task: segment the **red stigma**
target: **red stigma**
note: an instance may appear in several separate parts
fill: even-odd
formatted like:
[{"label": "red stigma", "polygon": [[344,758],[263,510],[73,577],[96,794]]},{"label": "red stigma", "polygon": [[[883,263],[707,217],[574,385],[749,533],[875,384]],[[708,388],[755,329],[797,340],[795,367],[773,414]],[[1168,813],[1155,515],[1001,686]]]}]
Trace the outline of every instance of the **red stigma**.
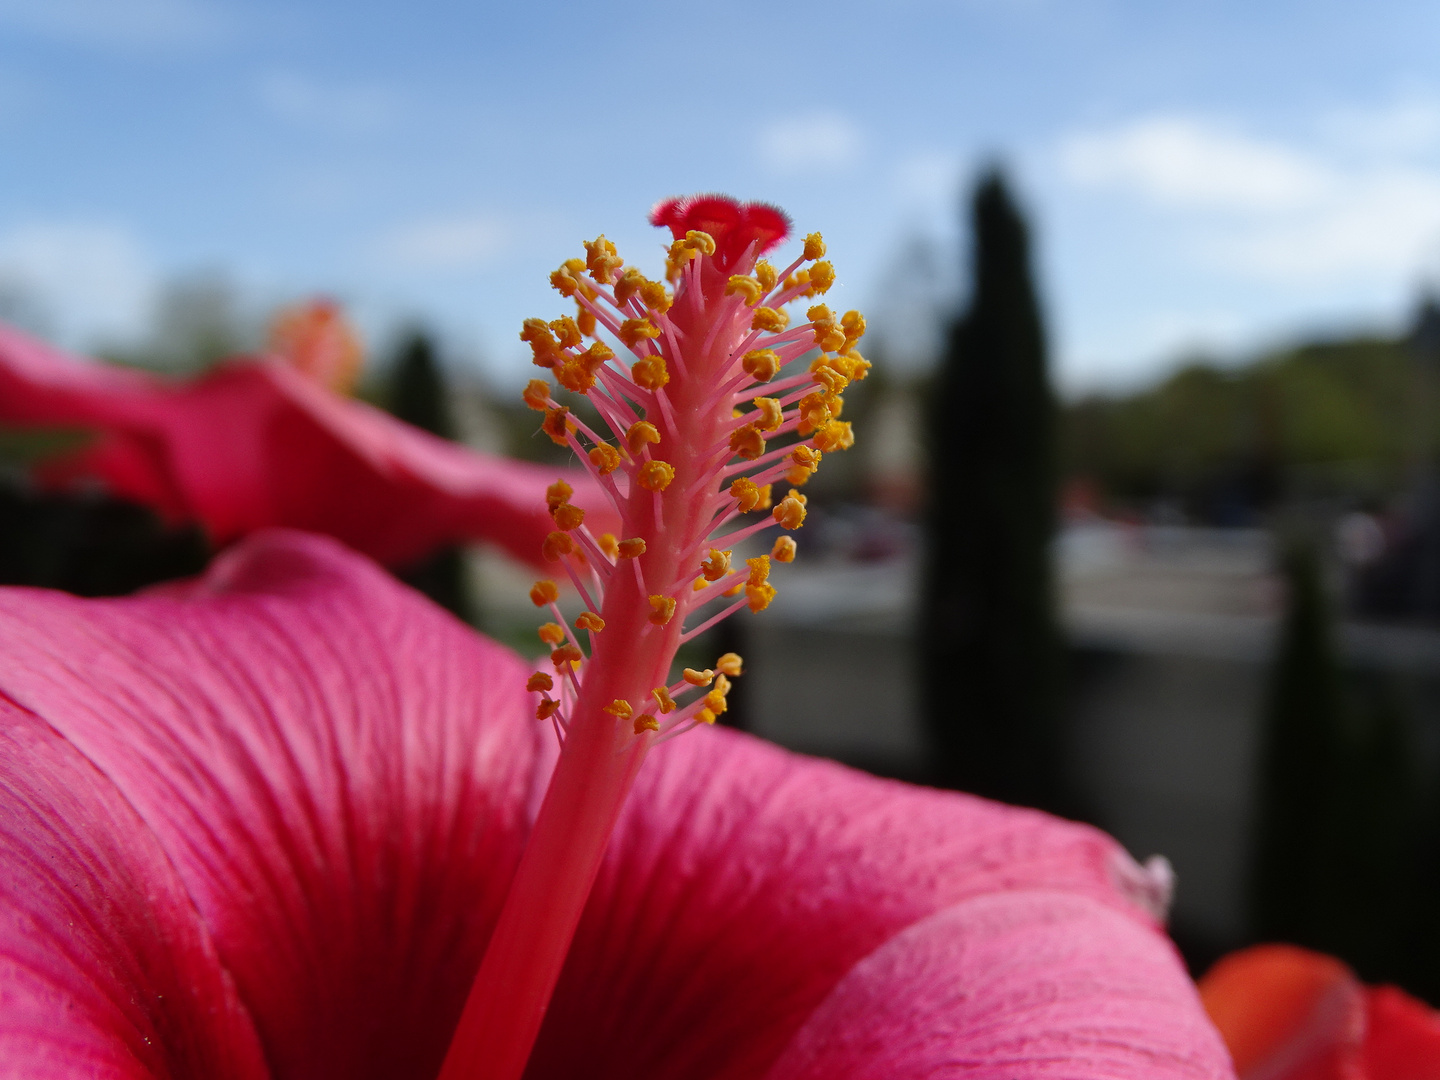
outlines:
[{"label": "red stigma", "polygon": [[727,270],[742,257],[752,244],[756,245],[753,255],[758,257],[782,242],[789,233],[790,220],[784,212],[770,204],[755,202],[741,203],[727,196],[710,194],[667,199],[657,204],[650,214],[650,222],[657,227],[669,227],[675,239],[683,239],[688,231],[694,230],[709,233],[716,242],[715,261],[721,270]]}]

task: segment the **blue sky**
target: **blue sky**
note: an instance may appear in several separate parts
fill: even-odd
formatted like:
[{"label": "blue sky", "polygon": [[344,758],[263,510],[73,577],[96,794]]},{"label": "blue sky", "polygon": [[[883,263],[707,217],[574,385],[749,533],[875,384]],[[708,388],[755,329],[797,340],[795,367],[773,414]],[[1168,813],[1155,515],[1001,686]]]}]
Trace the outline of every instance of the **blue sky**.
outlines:
[{"label": "blue sky", "polygon": [[[160,282],[195,270],[226,270],[258,305],[322,290],[342,297],[375,335],[404,317],[425,317],[504,380],[522,378],[521,318],[561,310],[544,283],[548,270],[602,230],[642,267],[659,261],[645,210],[664,195],[714,189],[785,206],[801,231],[823,230],[841,274],[840,304],[866,308],[903,358],[917,352],[913,295],[955,296],[962,285],[960,193],[983,161],[1003,159],[1033,219],[1059,378],[1068,390],[1143,381],[1195,346],[1239,354],[1315,329],[1401,326],[1422,284],[1440,278],[1440,6],[1417,3],[1041,0],[893,0],[890,4],[497,4],[191,0],[0,0],[0,289],[38,299],[54,336],[75,348],[140,332]],[[919,251],[934,269],[927,279],[910,265]]]}]

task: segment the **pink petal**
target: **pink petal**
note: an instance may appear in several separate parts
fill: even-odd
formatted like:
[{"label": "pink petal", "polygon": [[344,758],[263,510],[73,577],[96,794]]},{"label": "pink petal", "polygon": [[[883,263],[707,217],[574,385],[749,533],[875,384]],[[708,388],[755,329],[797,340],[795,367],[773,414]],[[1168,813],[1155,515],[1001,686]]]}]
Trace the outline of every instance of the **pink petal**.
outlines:
[{"label": "pink petal", "polygon": [[[648,761],[610,848],[527,1077],[745,1077],[763,1076],[837,987],[861,977],[858,966],[917,924],[970,899],[1028,912],[1037,891],[1079,902],[1143,963],[1134,983],[1153,998],[1136,1046],[1170,1045],[1189,1037],[1201,1070],[1157,1071],[1156,1076],[1229,1076],[1223,1049],[1196,1001],[1173,950],[1148,915],[1134,905],[1133,865],[1113,841],[1093,829],[971,798],[873,779],[839,766],[798,757],[734,733],[708,729],[662,748]],[[1018,1013],[1007,1038],[1070,1037],[1067,1031],[1034,1028]],[[1036,966],[1022,976],[1043,985],[1047,971]],[[864,1057],[856,1057],[853,1075],[867,1075]],[[920,939],[944,950],[951,946],[933,935]]]},{"label": "pink petal", "polygon": [[413,561],[446,542],[491,539],[524,560],[536,562],[543,537],[553,527],[544,505],[544,487],[562,475],[576,490],[575,502],[590,508],[597,531],[607,531],[608,502],[586,472],[524,463],[482,454],[425,433],[357,401],[337,396],[280,363],[236,361],[190,383],[170,383],[152,376],[79,361],[0,324],[0,422],[98,428],[98,442],[48,471],[52,481],[98,476],[117,494],[149,504],[174,519],[197,519],[220,545],[260,528],[281,525],[327,533],[386,563]]},{"label": "pink petal", "polygon": [[0,1076],[44,1080],[84,1076],[112,1078],[190,1076],[235,1079],[267,1075],[253,1028],[217,958],[213,944],[163,851],[116,788],[42,720],[0,699]]},{"label": "pink petal", "polygon": [[768,1076],[788,1080],[893,1080],[963,1076],[975,1080],[1022,1080],[1082,1077],[1109,1080],[1148,1080],[1155,1077],[1219,1078],[1232,1076],[1223,1046],[1198,1007],[1195,990],[1165,941],[1121,913],[1092,899],[1066,893],[1029,891],[976,897],[943,910],[901,932],[854,967],[808,1020]]},{"label": "pink petal", "polygon": [[[25,589],[0,593],[0,681],[6,698],[31,711],[113,782],[169,859],[208,928],[279,1077],[430,1077],[436,1070],[496,914],[553,757],[546,731],[531,720],[525,668],[510,653],[478,637],[368,563],[326,540],[294,534],[263,534],[228,554],[195,588],[103,603]],[[138,851],[146,832],[121,848],[136,880],[150,882]]]}]

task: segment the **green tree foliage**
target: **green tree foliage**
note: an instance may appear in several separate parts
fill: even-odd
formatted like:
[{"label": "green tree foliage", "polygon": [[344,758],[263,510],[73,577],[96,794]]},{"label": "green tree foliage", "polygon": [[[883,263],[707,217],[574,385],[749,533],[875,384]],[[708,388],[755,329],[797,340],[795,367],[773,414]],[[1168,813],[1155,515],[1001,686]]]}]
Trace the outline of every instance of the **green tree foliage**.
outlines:
[{"label": "green tree foliage", "polygon": [[[396,417],[442,438],[455,439],[457,429],[451,412],[446,385],[431,338],[419,331],[412,333],[402,342],[393,365],[388,396],[388,408]],[[479,625],[479,608],[466,569],[463,549],[452,546],[443,549],[418,563],[400,570],[398,576],[461,619],[473,625]]]},{"label": "green tree foliage", "polygon": [[954,325],[938,375],[928,424],[931,485],[920,647],[925,712],[936,750],[937,778],[943,783],[1008,801],[1052,808],[1063,807],[1058,707],[1062,648],[1056,622],[1050,549],[1056,525],[1056,407],[1048,379],[1045,335],[1031,275],[1028,230],[999,173],[990,171],[976,186],[971,208],[973,235],[972,293],[968,309]]},{"label": "green tree foliage", "polygon": [[1340,955],[1371,980],[1413,982],[1410,926],[1415,913],[1413,899],[1416,812],[1408,735],[1398,703],[1378,673],[1344,673],[1338,663],[1319,561],[1312,544],[1295,539],[1282,558],[1288,598],[1263,716],[1256,831],[1250,880],[1252,929],[1260,939],[1288,941]]}]

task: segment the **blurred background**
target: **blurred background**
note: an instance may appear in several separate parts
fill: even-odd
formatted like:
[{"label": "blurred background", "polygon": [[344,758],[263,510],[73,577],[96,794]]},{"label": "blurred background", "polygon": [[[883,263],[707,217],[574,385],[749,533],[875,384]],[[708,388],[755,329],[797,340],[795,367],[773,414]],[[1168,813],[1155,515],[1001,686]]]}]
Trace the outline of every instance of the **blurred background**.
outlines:
[{"label": "blurred background", "polygon": [[[1440,11],[1422,3],[1173,3],[1029,0],[695,6],[183,0],[0,0],[0,318],[72,350],[181,377],[262,345],[278,307],[320,293],[340,302],[366,342],[361,396],[432,432],[515,457],[559,461],[518,397],[530,369],[519,322],[562,312],[546,275],[601,231],[648,273],[663,257],[644,214],[659,197],[709,189],[783,205],[802,233],[822,229],[841,277],[830,306],[865,310],[873,375],[850,392],[858,446],[815,476],[801,560],[776,575],[780,598],[763,617],[734,620],[702,651],[737,648],[749,661],[726,719],[786,745],[890,776],[970,790],[1100,824],[1139,857],[1166,854],[1178,874],[1173,932],[1194,969],[1251,940],[1288,940],[1340,954],[1370,981],[1394,981],[1440,1005],[1440,434]],[[210,554],[205,537],[93,490],[41,494],[28,479],[44,440],[0,429],[0,579],[102,596],[198,571]],[[399,572],[466,620],[534,653],[528,571],[492,551],[453,549]]]}]

